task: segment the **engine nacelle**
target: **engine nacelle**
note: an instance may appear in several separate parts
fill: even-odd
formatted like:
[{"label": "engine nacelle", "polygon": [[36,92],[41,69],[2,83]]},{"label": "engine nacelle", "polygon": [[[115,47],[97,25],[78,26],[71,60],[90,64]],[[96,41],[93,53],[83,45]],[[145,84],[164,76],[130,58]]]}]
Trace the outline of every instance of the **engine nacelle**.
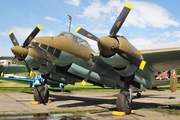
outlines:
[{"label": "engine nacelle", "polygon": [[[101,59],[106,63],[113,67],[120,75],[125,76],[130,76],[135,73],[135,72],[138,68],[138,67],[132,64],[128,61],[116,53],[113,54],[113,50],[111,50],[111,47],[114,46],[117,48],[118,48],[140,59],[142,56],[140,52],[124,37],[122,36],[117,36],[115,40],[115,38],[104,37],[100,39],[100,43],[101,43],[99,46],[102,53]],[[128,57],[125,52],[122,56],[127,57]],[[102,48],[105,46],[106,46],[106,49]],[[106,44],[106,45],[103,44],[107,43]],[[117,44],[118,42],[118,46]]]},{"label": "engine nacelle", "polygon": [[[100,40],[98,42],[98,47],[100,51],[102,56],[106,57],[110,57],[115,55],[116,51],[112,50],[112,47],[114,47],[122,50],[127,52],[127,53],[131,54],[136,57],[139,58],[141,58],[141,53],[128,41],[125,37],[121,36],[109,37],[111,36],[107,36],[100,38]],[[128,56],[124,53],[124,54],[121,55],[125,57],[126,57]]]},{"label": "engine nacelle", "polygon": [[126,38],[122,36],[118,36],[117,38],[119,42],[119,49],[120,49],[127,52],[128,53],[129,53],[138,58],[141,58],[142,56],[138,49],[135,48]]}]

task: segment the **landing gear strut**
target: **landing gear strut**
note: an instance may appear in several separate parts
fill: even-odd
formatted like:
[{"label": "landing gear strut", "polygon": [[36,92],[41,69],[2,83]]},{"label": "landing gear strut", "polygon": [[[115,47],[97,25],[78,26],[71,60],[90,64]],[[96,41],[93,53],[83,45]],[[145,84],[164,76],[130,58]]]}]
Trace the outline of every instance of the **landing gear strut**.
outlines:
[{"label": "landing gear strut", "polygon": [[116,106],[118,111],[125,112],[126,114],[130,114],[132,109],[132,91],[129,87],[131,80],[134,80],[134,75],[127,77],[122,77],[121,75],[121,80],[125,81],[124,82],[124,88],[122,89],[121,90],[117,97],[116,102]]}]

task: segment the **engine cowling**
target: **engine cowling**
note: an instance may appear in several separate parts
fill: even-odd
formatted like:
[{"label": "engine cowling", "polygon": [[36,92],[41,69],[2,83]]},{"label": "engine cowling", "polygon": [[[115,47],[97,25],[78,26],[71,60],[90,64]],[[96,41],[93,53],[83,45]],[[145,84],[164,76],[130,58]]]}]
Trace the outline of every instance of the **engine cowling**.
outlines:
[{"label": "engine cowling", "polygon": [[[132,64],[128,61],[122,57],[117,54],[118,53],[113,54],[112,53],[110,57],[109,55],[111,54],[107,54],[110,52],[106,52],[104,53],[104,52],[102,53],[108,55],[107,56],[103,56],[101,57],[103,61],[113,67],[120,75],[125,76],[129,76],[133,74],[134,74],[134,73],[138,68],[138,67]],[[118,35],[117,40],[119,44],[118,48],[129,53],[138,58],[141,58],[142,56],[140,52],[124,37],[123,36],[119,36]],[[99,39],[102,41],[103,39],[107,39],[106,37]],[[126,54],[123,55],[126,57]],[[117,45],[116,46],[117,48]]]}]

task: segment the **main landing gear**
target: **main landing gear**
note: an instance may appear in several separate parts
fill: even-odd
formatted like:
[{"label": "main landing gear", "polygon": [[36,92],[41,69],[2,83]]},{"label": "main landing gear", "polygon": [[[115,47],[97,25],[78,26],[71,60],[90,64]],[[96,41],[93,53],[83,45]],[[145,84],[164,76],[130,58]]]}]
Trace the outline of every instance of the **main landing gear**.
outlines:
[{"label": "main landing gear", "polygon": [[132,109],[132,91],[129,87],[131,79],[132,80],[134,80],[134,75],[127,77],[122,77],[121,75],[121,80],[125,81],[124,82],[124,88],[122,89],[121,90],[117,97],[116,102],[116,106],[118,111],[125,112],[126,114],[130,114]]},{"label": "main landing gear", "polygon": [[44,104],[44,106],[46,102],[47,103],[48,102],[49,94],[48,85],[44,83],[46,83],[46,81],[41,81],[41,83],[34,86],[34,100]]},{"label": "main landing gear", "polygon": [[116,106],[118,111],[121,111],[127,113],[125,114],[129,114],[131,112],[132,108],[132,99],[130,99],[130,93],[127,91],[123,91],[119,93],[116,100]]}]

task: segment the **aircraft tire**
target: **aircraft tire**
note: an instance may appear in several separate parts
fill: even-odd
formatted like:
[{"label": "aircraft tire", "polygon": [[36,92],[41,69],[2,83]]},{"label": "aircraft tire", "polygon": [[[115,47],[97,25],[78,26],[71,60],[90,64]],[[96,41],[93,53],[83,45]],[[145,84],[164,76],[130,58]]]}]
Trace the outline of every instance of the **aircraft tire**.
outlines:
[{"label": "aircraft tire", "polygon": [[126,91],[122,91],[124,92],[119,93],[116,100],[116,106],[118,111],[125,112],[127,114],[129,114],[130,113],[132,108],[132,103],[131,105],[132,101],[130,104],[128,100],[130,96],[130,93]]},{"label": "aircraft tire", "polygon": [[[49,92],[48,89],[45,95],[44,94],[45,86],[38,86],[36,90],[36,88],[34,88],[34,99],[35,101],[39,101],[41,103],[45,102],[46,104],[48,101],[49,96]],[[42,98],[40,97],[42,96]],[[41,99],[43,98],[43,100]],[[38,89],[38,90],[37,91],[37,89]],[[39,92],[38,93],[38,91],[39,91]],[[39,93],[40,93],[40,94],[39,95]],[[40,95],[41,93],[41,96]]]}]

